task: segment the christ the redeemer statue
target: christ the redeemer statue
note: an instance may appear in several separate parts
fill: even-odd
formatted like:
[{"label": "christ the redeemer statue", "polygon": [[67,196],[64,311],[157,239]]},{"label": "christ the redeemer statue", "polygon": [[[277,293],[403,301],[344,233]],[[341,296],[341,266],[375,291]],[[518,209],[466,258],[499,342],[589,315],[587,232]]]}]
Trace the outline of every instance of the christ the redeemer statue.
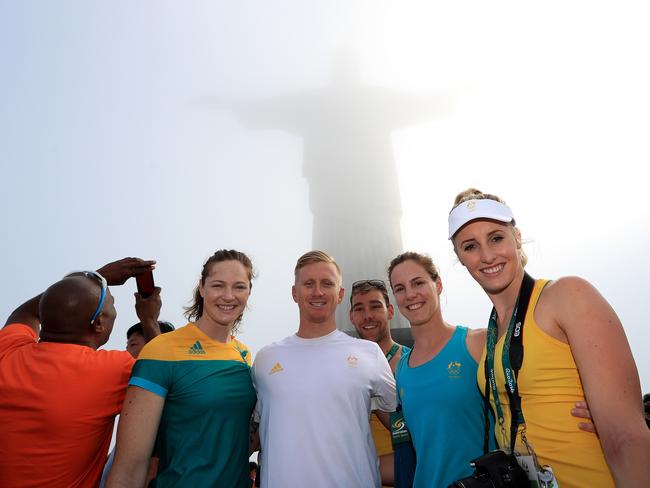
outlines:
[{"label": "christ the redeemer statue", "polygon": [[[429,119],[445,111],[445,99],[403,94],[384,88],[361,84],[356,58],[344,52],[336,58],[332,85],[323,88],[246,102],[218,101],[213,98],[203,99],[210,107],[233,111],[247,127],[257,129],[276,129],[286,131],[301,137],[304,142],[303,174],[309,186],[309,204],[313,219],[312,248],[324,250],[331,254],[341,266],[346,295],[337,312],[337,325],[344,330],[353,329],[348,316],[351,284],[358,279],[387,279],[387,267],[390,260],[402,251],[401,224],[402,211],[398,175],[395,164],[391,136],[391,131]],[[408,326],[397,313],[392,322],[393,327]]]}]

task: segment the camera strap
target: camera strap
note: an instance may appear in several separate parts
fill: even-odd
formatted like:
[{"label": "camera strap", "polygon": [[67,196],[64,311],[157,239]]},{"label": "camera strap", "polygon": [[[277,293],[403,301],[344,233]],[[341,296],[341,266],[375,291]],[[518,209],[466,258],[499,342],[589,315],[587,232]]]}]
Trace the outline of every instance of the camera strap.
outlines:
[{"label": "camera strap", "polygon": [[[523,331],[525,318],[535,281],[531,276],[525,273],[515,307],[504,340],[502,360],[506,392],[508,396],[511,415],[510,436],[510,452],[514,452],[518,426],[525,423],[517,383],[518,374],[523,362]],[[493,307],[490,317],[487,334],[485,369],[485,393],[484,412],[486,424],[484,442],[484,452],[487,453],[489,449],[489,416],[490,394],[494,394],[494,399],[498,421],[503,432],[505,421],[497,387],[494,366],[496,345],[498,340],[497,313]]]}]

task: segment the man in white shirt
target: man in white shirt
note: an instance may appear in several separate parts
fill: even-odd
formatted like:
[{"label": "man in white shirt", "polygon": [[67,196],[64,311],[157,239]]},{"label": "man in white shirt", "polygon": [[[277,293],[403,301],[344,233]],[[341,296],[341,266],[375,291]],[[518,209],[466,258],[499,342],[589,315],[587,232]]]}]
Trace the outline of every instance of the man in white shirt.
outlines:
[{"label": "man in white shirt", "polygon": [[258,396],[256,412],[259,416],[261,448],[260,458],[262,485],[266,488],[289,488],[307,485],[314,488],[375,488],[380,486],[378,462],[369,426],[370,410],[377,409],[389,412],[395,409],[395,382],[386,358],[376,343],[350,337],[336,329],[335,312],[343,297],[340,269],[332,257],[321,251],[310,251],[299,258],[295,268],[295,283],[292,289],[293,300],[298,304],[300,320],[298,333],[261,349],[252,368]]}]

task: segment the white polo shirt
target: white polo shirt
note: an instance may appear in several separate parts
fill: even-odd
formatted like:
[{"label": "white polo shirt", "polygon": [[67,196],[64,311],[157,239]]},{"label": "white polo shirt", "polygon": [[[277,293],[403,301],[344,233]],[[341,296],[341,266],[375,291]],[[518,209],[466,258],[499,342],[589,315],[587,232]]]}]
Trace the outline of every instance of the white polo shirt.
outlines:
[{"label": "white polo shirt", "polygon": [[255,415],[259,416],[261,448],[260,456],[262,484],[265,488],[287,488],[307,486],[314,488],[372,488],[380,486],[378,462],[369,426],[370,408],[391,412],[396,408],[395,381],[385,356],[376,343],[351,337],[337,330],[325,336],[313,339],[306,339],[293,335],[263,348],[257,355],[253,367],[253,375],[258,397]]}]

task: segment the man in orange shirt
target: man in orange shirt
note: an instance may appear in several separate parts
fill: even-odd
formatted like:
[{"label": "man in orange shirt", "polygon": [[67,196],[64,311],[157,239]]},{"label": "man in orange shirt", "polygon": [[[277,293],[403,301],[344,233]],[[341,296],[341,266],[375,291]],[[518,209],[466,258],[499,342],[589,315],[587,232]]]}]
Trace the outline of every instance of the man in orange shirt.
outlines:
[{"label": "man in orange shirt", "polygon": [[[134,360],[127,351],[97,351],[108,340],[116,317],[114,301],[107,285],[121,285],[129,278],[153,269],[154,261],[146,261],[136,258],[126,258],[109,264],[97,271],[87,271],[70,274],[16,309],[10,316],[0,334],[0,485],[5,488],[19,487],[94,487],[98,485],[110,443],[115,416],[120,412],[126,388]],[[159,332],[157,320],[161,305],[159,287],[146,299],[136,294],[136,310],[149,340]]]}]

